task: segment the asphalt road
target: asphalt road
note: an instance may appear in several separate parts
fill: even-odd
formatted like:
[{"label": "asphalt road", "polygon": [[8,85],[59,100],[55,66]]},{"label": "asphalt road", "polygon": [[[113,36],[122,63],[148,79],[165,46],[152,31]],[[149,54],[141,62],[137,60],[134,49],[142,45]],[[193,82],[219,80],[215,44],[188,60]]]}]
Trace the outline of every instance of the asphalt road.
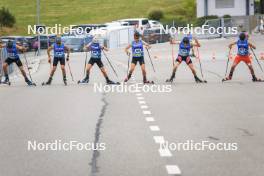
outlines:
[{"label": "asphalt road", "polygon": [[[221,80],[225,73],[227,46],[232,39],[223,39],[219,40],[202,41],[200,52],[205,77],[209,84],[196,84],[190,72],[183,63],[177,73],[176,80],[173,84],[166,84],[164,80],[170,76],[172,64],[171,57],[171,46],[167,44],[154,45],[150,51],[156,68],[156,73],[153,72],[147,56],[146,61],[148,78],[155,81],[158,86],[171,86],[172,92],[160,93],[146,92],[142,91],[134,93],[100,93],[94,91],[94,83],[106,83],[96,66],[92,69],[90,84],[86,85],[77,85],[76,81],[83,78],[84,53],[71,54],[71,65],[75,81],[73,83],[68,73],[68,86],[63,86],[61,72],[58,68],[52,86],[40,86],[41,82],[46,81],[48,77],[49,65],[46,60],[42,60],[37,72],[32,75],[38,86],[34,87],[27,87],[21,78],[14,79],[11,86],[0,85],[0,176],[132,176],[164,176],[168,175],[201,176],[246,176],[250,175],[262,176],[264,169],[264,140],[263,128],[264,124],[263,91],[263,83],[252,83],[248,69],[242,64],[238,67],[234,76],[234,80],[223,84]],[[28,150],[28,141],[35,141],[39,143],[49,143],[57,140],[66,143],[72,141],[76,141],[80,143],[99,143],[105,145],[105,150],[82,150],[62,151],[42,150],[36,151]],[[186,151],[173,148],[167,149],[160,149],[160,143],[165,142],[171,144],[184,143],[190,141],[198,143],[205,141],[212,143],[237,143],[237,151],[211,151],[207,149],[203,151]],[[122,81],[126,74],[127,57],[121,48],[109,51],[108,55],[117,71],[120,78],[116,78],[105,59],[103,59],[110,76],[113,80]],[[133,78],[128,85],[132,85],[142,82],[142,76],[138,67]],[[252,38],[258,47],[257,54],[259,55],[263,49],[263,37],[256,36]],[[258,66],[254,63],[257,75],[264,77]],[[199,64],[194,60],[199,73]],[[211,58],[215,56],[215,61]]]}]

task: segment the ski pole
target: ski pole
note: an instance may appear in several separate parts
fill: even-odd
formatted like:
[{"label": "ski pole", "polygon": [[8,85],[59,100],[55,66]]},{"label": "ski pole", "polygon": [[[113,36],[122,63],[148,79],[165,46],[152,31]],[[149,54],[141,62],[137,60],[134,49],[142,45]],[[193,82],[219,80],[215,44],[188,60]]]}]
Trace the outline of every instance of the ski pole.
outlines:
[{"label": "ski pole", "polygon": [[69,62],[68,60],[67,63],[71,77],[73,82],[74,82],[74,80],[73,76]]},{"label": "ski pole", "polygon": [[172,43],[172,64],[174,68],[174,48]]},{"label": "ski pole", "polygon": [[228,69],[230,57],[231,51],[231,49],[229,49],[229,53],[228,54],[226,67],[225,76],[226,77]]},{"label": "ski pole", "polygon": [[103,50],[103,53],[109,64],[116,76],[118,79],[118,76],[116,72],[109,59]]},{"label": "ski pole", "polygon": [[148,49],[146,48],[150,61],[154,72],[156,72],[151,58],[150,54]]},{"label": "ski pole", "polygon": [[262,72],[264,73],[263,69],[254,51],[250,46],[250,48],[251,50],[254,56],[254,57],[258,64]]},{"label": "ski pole", "polygon": [[88,55],[86,50],[86,54],[84,68],[84,76],[86,72],[86,69],[87,61]]},{"label": "ski pole", "polygon": [[29,67],[27,57],[26,59],[26,55],[27,54],[23,53],[24,54],[24,58],[26,62],[26,66],[28,70],[29,74],[29,76],[32,83],[33,81],[33,79],[32,79]]},{"label": "ski pole", "polygon": [[129,75],[129,71],[130,61],[130,52],[128,56],[128,60],[127,73],[127,77]]},{"label": "ski pole", "polygon": [[204,80],[203,70],[202,69],[202,65],[200,60],[200,56],[198,47],[196,48],[197,50],[197,57],[199,62],[201,75]]}]

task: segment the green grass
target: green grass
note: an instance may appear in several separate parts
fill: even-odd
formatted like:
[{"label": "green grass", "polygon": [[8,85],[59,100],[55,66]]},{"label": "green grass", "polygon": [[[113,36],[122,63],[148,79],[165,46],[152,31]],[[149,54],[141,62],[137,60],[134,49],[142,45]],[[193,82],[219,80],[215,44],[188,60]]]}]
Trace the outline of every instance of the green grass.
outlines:
[{"label": "green grass", "polygon": [[[56,0],[40,0],[41,4],[41,16],[40,18],[41,24],[44,24],[48,26],[52,26],[55,24],[62,24],[63,26],[73,24],[98,23],[102,23],[112,21],[118,19],[124,18],[139,17],[147,17],[148,9],[155,8],[160,8],[164,10],[166,16],[170,16],[171,19],[173,16],[177,15],[177,11],[175,12],[185,0]],[[0,31],[0,34],[10,34],[15,35],[22,34],[26,34],[28,25],[34,25],[36,21],[36,0],[0,0],[0,7],[7,7],[16,18],[16,24],[14,28],[3,31]]]}]

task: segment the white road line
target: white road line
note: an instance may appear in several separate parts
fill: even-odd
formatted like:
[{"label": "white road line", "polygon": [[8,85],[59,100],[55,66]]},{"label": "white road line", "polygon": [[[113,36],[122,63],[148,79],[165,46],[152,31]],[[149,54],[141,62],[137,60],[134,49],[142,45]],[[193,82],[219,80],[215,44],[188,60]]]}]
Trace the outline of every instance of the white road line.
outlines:
[{"label": "white road line", "polygon": [[136,96],[142,96],[142,93],[137,93]]},{"label": "white road line", "polygon": [[159,126],[151,126],[149,127],[151,131],[160,131],[160,130]]},{"label": "white road line", "polygon": [[171,175],[181,175],[181,171],[177,165],[166,165],[166,169],[168,174]]},{"label": "white road line", "polygon": [[139,104],[146,104],[146,102],[144,101],[139,101]]},{"label": "white road line", "polygon": [[146,121],[149,122],[154,122],[156,120],[152,117],[146,117]]},{"label": "white road line", "polygon": [[146,105],[141,105],[141,109],[147,109],[149,107]]},{"label": "white road line", "polygon": [[143,100],[145,98],[143,97],[137,97],[138,100]]},{"label": "white road line", "polygon": [[150,115],[152,113],[149,111],[143,111],[143,114],[146,115]]},{"label": "white road line", "polygon": [[155,136],[153,137],[155,142],[155,143],[162,144],[160,143],[165,143],[164,137],[162,136]]},{"label": "white road line", "polygon": [[171,157],[172,155],[169,149],[165,148],[166,149],[160,148],[159,151],[161,157]]}]

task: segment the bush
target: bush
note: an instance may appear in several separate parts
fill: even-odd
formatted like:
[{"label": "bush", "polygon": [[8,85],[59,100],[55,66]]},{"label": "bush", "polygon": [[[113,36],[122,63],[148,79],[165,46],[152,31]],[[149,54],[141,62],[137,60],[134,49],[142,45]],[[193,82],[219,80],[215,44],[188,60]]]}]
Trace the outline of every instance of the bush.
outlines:
[{"label": "bush", "polygon": [[195,25],[198,26],[202,26],[205,22],[207,20],[214,19],[218,19],[219,17],[215,15],[210,15],[212,16],[207,16],[201,17],[196,19]]},{"label": "bush", "polygon": [[14,16],[15,15],[12,15],[8,9],[4,7],[3,6],[0,10],[0,27],[13,27],[16,22],[16,20]]},{"label": "bush", "polygon": [[160,21],[164,16],[164,14],[163,10],[159,9],[151,9],[148,13],[148,17],[149,19],[154,20]]},{"label": "bush", "polygon": [[227,14],[222,17],[224,18],[231,18],[231,16]]}]

